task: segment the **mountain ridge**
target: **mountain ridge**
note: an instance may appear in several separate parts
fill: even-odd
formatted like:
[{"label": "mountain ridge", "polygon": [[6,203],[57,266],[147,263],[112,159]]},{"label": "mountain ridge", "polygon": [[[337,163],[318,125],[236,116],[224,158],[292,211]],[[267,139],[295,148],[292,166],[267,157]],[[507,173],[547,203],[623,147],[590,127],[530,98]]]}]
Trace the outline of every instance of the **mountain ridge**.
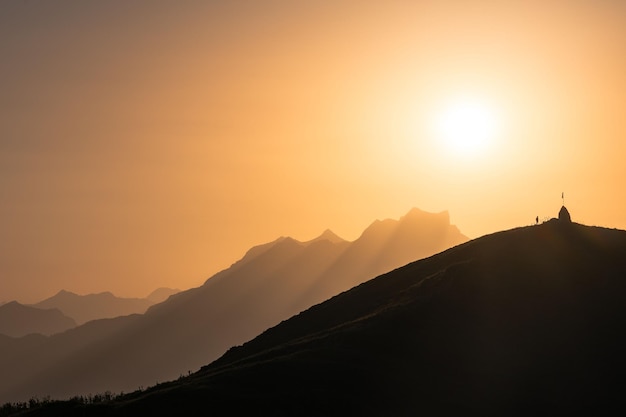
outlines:
[{"label": "mountain ridge", "polygon": [[[463,235],[437,217],[437,227],[427,227],[429,216],[424,214],[424,223],[403,223],[403,227],[412,227],[411,232],[397,234],[400,221],[392,221],[383,241],[376,235],[365,235],[353,242],[323,239],[308,243],[289,238],[282,238],[250,249],[241,260],[207,280],[202,286],[173,295],[166,301],[151,307],[145,314],[134,319],[116,321],[116,329],[107,330],[108,338],[99,342],[105,349],[86,342],[82,345],[74,340],[80,338],[78,330],[52,340],[54,354],[46,354],[48,365],[35,366],[17,361],[5,365],[14,372],[19,372],[19,382],[0,384],[0,402],[34,395],[55,397],[93,392],[126,391],[176,377],[196,369],[221,355],[230,347],[245,342],[268,328],[311,306],[381,273],[467,240]],[[395,251],[394,239],[398,236],[411,244],[402,251]],[[374,264],[368,260],[380,252],[386,255]],[[89,364],[89,372],[85,372],[85,364],[77,368],[76,363]],[[73,351],[67,355],[64,345]],[[98,321],[93,327],[104,325]],[[57,375],[64,375],[62,382]],[[442,237],[434,239],[440,233]]]},{"label": "mountain ridge", "polygon": [[[626,231],[564,223],[554,220],[541,225],[513,229],[484,236],[388,272],[314,306],[269,329],[243,345],[234,347],[215,361],[190,376],[123,397],[102,408],[100,415],[130,416],[147,413],[152,415],[191,414],[228,407],[229,413],[286,416],[413,415],[418,411],[427,415],[609,415],[622,400],[622,376],[626,369],[623,352],[626,347],[626,308],[623,302],[626,292]],[[65,410],[75,410],[70,403]]]},{"label": "mountain ridge", "polygon": [[11,301],[0,306],[0,334],[14,338],[21,337],[34,333],[49,335],[62,332],[76,326],[76,322],[71,318],[65,315],[58,309],[53,308],[47,309],[37,308],[21,304],[16,301]]},{"label": "mountain ridge", "polygon": [[163,301],[170,295],[174,294],[177,290],[165,288],[159,288],[150,293],[147,298],[128,298],[118,297],[109,291],[80,295],[66,290],[62,290],[50,297],[32,305],[37,308],[54,308],[58,309],[68,316],[73,318],[79,324],[83,324],[89,321],[107,318],[111,318],[133,314],[143,313],[151,306],[159,302]]}]

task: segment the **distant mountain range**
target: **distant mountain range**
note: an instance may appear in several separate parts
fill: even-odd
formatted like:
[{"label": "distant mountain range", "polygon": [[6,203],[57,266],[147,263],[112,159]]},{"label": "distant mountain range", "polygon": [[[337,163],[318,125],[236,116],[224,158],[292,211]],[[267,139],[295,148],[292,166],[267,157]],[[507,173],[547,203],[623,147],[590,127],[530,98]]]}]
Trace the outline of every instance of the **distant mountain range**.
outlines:
[{"label": "distant mountain range", "polygon": [[73,402],[52,404],[27,415],[32,416],[64,415],[133,416],[208,415],[223,412],[233,415],[292,416],[363,416],[614,415],[623,402],[626,342],[626,231],[591,227],[554,220],[547,223],[488,235],[382,275],[311,308],[270,329],[246,344],[230,349],[224,356],[190,376],[122,397],[110,403],[87,406]]},{"label": "distant mountain range", "polygon": [[0,335],[4,335],[12,337],[21,337],[29,334],[36,333],[44,335],[49,335],[65,331],[76,326],[76,322],[71,318],[63,314],[60,310],[55,308],[41,309],[23,305],[14,301],[0,305]]},{"label": "distant mountain range", "polygon": [[63,290],[51,297],[31,306],[42,309],[48,309],[55,308],[61,311],[66,315],[73,318],[79,325],[92,320],[107,318],[111,318],[133,314],[142,314],[151,306],[162,301],[181,290],[166,288],[159,288],[151,293],[147,298],[127,298],[117,297],[110,292],[106,292],[95,294],[79,295]]},{"label": "distant mountain range", "polygon": [[355,242],[347,242],[328,231],[307,243],[286,237],[250,249],[241,260],[207,280],[203,286],[173,295],[166,301],[152,307],[144,314],[90,322],[75,329],[45,339],[0,341],[0,368],[5,376],[0,382],[0,402],[29,399],[32,395],[60,397],[107,391],[129,391],[186,374],[217,358],[229,348],[247,341],[268,328],[309,307],[378,275],[417,259],[427,257],[468,240],[449,221],[448,212],[433,214],[414,209],[399,220],[375,221]]},{"label": "distant mountain range", "polygon": [[24,305],[14,301],[7,303],[0,304],[0,335],[19,337],[35,333],[48,336],[73,328],[88,321],[106,318],[111,318],[133,314],[143,313],[151,306],[162,301],[181,290],[166,288],[159,288],[145,298],[125,298],[117,297],[109,292],[97,294],[79,295],[63,290],[54,296],[33,305]]}]

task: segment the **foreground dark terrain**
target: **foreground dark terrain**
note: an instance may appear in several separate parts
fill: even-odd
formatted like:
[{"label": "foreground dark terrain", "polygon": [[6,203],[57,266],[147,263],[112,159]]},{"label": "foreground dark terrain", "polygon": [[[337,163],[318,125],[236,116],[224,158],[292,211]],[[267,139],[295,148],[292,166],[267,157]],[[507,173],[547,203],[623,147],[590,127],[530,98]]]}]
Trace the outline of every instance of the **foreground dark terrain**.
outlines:
[{"label": "foreground dark terrain", "polygon": [[32,411],[27,415],[96,415],[209,415],[313,416],[492,415],[602,415],[623,403],[626,365],[626,232],[553,221],[544,224],[488,235],[396,270],[365,283],[289,319],[242,346],[231,349],[224,356],[190,376],[107,402],[86,406],[74,402],[52,403]]}]

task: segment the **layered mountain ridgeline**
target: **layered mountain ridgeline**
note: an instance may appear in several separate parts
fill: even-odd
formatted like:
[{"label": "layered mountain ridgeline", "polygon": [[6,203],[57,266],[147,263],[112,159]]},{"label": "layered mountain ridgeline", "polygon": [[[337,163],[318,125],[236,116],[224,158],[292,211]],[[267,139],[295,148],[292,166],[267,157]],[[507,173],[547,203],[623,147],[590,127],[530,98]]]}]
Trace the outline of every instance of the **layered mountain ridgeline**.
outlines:
[{"label": "layered mountain ridgeline", "polygon": [[159,288],[143,299],[137,298],[119,298],[108,292],[96,294],[79,295],[63,290],[54,296],[33,305],[23,305],[14,301],[0,305],[0,334],[16,338],[35,333],[48,336],[68,330],[88,321],[105,318],[111,318],[145,312],[147,308],[166,299],[170,296],[180,291],[167,288]]},{"label": "layered mountain ridgeline", "polygon": [[160,303],[166,300],[171,296],[180,292],[181,290],[176,288],[176,289],[164,287],[160,287],[151,292],[146,298],[148,300],[152,303],[152,305]]},{"label": "layered mountain ridgeline", "polygon": [[0,306],[0,335],[15,337],[20,337],[34,333],[49,335],[65,331],[76,326],[76,322],[71,318],[66,316],[59,309],[43,309],[26,306],[16,302],[10,302]]},{"label": "layered mountain ridgeline", "polygon": [[[28,354],[10,352],[10,346],[0,353],[0,366],[8,377],[0,381],[0,403],[50,395],[55,398],[106,391],[129,391],[186,374],[217,358],[229,348],[249,340],[266,329],[313,305],[382,273],[410,262],[433,254],[467,240],[449,221],[448,213],[431,214],[414,209],[401,219],[374,222],[355,242],[347,242],[327,230],[320,237],[307,242],[300,242],[287,237],[251,249],[240,261],[209,279],[203,286],[171,296],[167,301],[152,307],[142,316],[116,320],[114,326],[106,321],[91,322],[88,335],[92,336],[100,325],[107,328],[100,333],[107,336],[84,339],[81,328],[51,338],[48,342],[30,350]],[[44,358],[33,363],[28,357],[45,350]]]},{"label": "layered mountain ridgeline", "polygon": [[623,403],[623,376],[626,372],[624,353],[626,346],[626,232],[554,221],[486,236],[396,270],[358,286],[287,320],[242,346],[230,350],[217,361],[190,376],[96,406],[85,406],[75,402],[56,403],[38,409],[28,415],[117,415],[208,415],[227,411],[231,415],[314,416],[505,415],[605,415]]},{"label": "layered mountain ridgeline", "polygon": [[163,301],[180,290],[165,288],[159,288],[151,293],[147,298],[127,298],[117,297],[109,292],[105,292],[96,294],[78,295],[68,291],[63,290],[51,297],[33,305],[33,307],[44,309],[56,308],[72,318],[79,324],[98,319],[111,318],[133,314],[143,314],[150,306]]}]

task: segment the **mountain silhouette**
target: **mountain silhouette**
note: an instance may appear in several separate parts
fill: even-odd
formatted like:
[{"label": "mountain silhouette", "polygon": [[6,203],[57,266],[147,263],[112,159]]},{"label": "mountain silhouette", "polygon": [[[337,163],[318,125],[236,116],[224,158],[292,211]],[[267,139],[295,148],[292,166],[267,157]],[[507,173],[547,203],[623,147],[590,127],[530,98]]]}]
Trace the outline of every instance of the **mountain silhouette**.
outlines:
[{"label": "mountain silhouette", "polygon": [[148,300],[153,304],[161,303],[171,296],[181,291],[180,289],[175,289],[164,287],[160,287],[151,292],[146,298]]},{"label": "mountain silhouette", "polygon": [[542,224],[488,235],[377,277],[311,308],[270,329],[241,346],[230,349],[225,355],[192,375],[120,398],[108,404],[86,407],[69,402],[42,408],[31,415],[52,415],[62,409],[65,415],[200,415],[224,412],[234,415],[311,416],[514,415],[607,415],[623,402],[626,338],[626,231],[552,221]]},{"label": "mountain silhouette", "polygon": [[217,358],[232,346],[241,344],[281,321],[356,285],[408,262],[429,256],[467,240],[449,221],[448,212],[433,214],[414,209],[400,220],[375,221],[355,242],[347,242],[328,230],[317,238],[303,243],[287,236],[250,249],[243,257],[229,268],[216,274],[199,287],[173,295],[166,301],[151,307],[143,316],[132,316],[111,321],[98,320],[62,335],[54,336],[30,350],[31,354],[40,357],[34,364],[21,348],[16,352],[10,344],[0,349],[0,365],[10,378],[0,382],[0,403],[27,399],[34,395],[59,397],[107,391],[129,391],[186,374]]},{"label": "mountain silhouette", "polygon": [[346,241],[340,237],[332,231],[330,229],[326,229],[321,235],[307,242],[304,242],[307,244],[314,243],[318,241],[328,241],[332,243],[341,243]]},{"label": "mountain silhouette", "polygon": [[76,322],[72,318],[65,316],[62,312],[57,309],[41,309],[23,305],[14,301],[0,305],[0,334],[12,337],[21,337],[33,333],[37,333],[45,335],[49,335],[65,331],[76,326]]},{"label": "mountain silhouette", "polygon": [[170,295],[174,294],[179,291],[165,288],[160,288],[151,293],[147,298],[125,298],[117,297],[109,292],[105,292],[96,294],[78,295],[68,291],[63,290],[51,297],[33,305],[33,307],[46,309],[55,308],[61,311],[66,315],[73,318],[79,325],[92,320],[107,318],[111,318],[133,314],[143,313],[152,305],[165,300]]}]

